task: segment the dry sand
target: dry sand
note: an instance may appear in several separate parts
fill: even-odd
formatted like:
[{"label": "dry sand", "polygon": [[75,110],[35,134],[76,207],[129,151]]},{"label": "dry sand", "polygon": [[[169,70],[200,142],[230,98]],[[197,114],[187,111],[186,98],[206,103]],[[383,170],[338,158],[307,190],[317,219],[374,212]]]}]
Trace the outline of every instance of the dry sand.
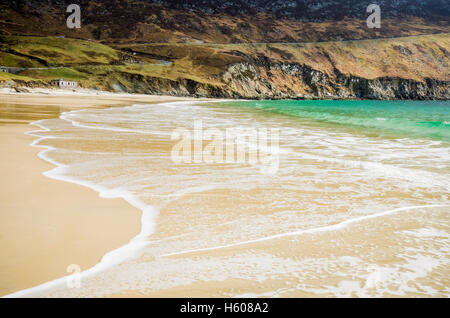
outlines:
[{"label": "dry sand", "polygon": [[39,119],[57,117],[60,112],[78,108],[129,105],[136,102],[151,103],[178,100],[178,98],[140,95],[117,95],[69,94],[65,93],[57,95],[27,94],[0,94],[0,173],[1,177],[0,190],[0,295],[5,295],[67,275],[67,267],[71,264],[78,264],[83,271],[98,263],[104,254],[125,244],[140,232],[140,211],[119,199],[101,199],[96,192],[81,186],[48,178],[41,174],[55,167],[36,156],[43,149],[31,147],[30,143],[36,138],[23,133],[37,128],[28,123]]}]

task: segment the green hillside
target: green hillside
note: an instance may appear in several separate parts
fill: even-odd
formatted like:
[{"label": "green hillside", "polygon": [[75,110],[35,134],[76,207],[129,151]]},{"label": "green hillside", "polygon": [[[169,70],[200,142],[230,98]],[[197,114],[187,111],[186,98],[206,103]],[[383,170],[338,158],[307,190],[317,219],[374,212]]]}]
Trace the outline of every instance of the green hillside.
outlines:
[{"label": "green hillside", "polygon": [[7,36],[1,37],[0,56],[0,65],[24,67],[29,62],[34,66],[71,66],[83,64],[111,64],[119,61],[118,52],[110,47],[102,44],[84,40],[54,37]]}]

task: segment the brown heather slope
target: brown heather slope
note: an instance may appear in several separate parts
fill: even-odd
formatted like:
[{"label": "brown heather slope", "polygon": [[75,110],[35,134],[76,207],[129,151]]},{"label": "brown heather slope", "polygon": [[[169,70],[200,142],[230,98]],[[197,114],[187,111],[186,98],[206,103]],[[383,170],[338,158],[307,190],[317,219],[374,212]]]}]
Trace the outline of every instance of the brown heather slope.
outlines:
[{"label": "brown heather slope", "polygon": [[[287,0],[265,1],[249,1],[243,0],[221,1],[217,0],[203,1],[191,0],[187,1],[169,0],[152,1],[136,0],[60,1],[29,1],[6,1],[0,4],[0,31],[7,34],[38,35],[64,35],[70,37],[86,39],[90,38],[107,43],[172,43],[195,42],[220,43],[265,42],[306,42],[385,38],[426,34],[449,33],[450,29],[447,4],[426,4],[421,0],[402,0],[394,2],[385,0],[377,0],[382,6],[382,29],[369,29],[366,24],[368,2],[353,0],[331,0],[321,3],[322,8],[317,9],[317,1],[308,0],[292,1]],[[65,20],[68,14],[64,11],[69,3],[79,3],[82,10],[82,29],[67,29]]]},{"label": "brown heather slope", "polygon": [[295,64],[304,65],[328,75],[333,75],[336,70],[344,75],[349,75],[372,79],[380,77],[396,77],[421,81],[430,78],[442,80],[448,80],[449,72],[449,62],[450,34],[435,35],[373,40],[307,43],[235,44],[226,45],[216,44],[165,44],[119,45],[117,49],[124,49],[142,55],[172,61],[177,65],[190,64],[193,71],[204,76],[221,74],[231,65],[240,62],[247,62],[255,64],[264,64],[264,60],[269,64]]}]

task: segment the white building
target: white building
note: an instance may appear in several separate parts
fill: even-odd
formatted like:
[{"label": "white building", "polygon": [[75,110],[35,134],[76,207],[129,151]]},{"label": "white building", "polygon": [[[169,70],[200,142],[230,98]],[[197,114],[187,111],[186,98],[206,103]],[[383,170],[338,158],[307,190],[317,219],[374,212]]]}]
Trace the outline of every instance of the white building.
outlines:
[{"label": "white building", "polygon": [[52,86],[57,86],[60,88],[74,88],[78,87],[78,83],[74,81],[71,81],[65,80],[61,78],[61,79],[56,80],[52,80],[51,83]]}]

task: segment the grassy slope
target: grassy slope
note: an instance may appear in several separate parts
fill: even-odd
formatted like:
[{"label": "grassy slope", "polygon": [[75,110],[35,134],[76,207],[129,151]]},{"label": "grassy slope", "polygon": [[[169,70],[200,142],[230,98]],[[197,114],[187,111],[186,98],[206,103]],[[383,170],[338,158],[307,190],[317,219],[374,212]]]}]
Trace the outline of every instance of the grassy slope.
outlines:
[{"label": "grassy slope", "polygon": [[[49,66],[69,66],[83,64],[108,64],[119,61],[118,52],[108,46],[101,44],[83,40],[53,37],[35,37],[13,36],[3,36],[1,42],[3,42],[0,48],[3,53],[0,57],[0,65],[17,66],[21,67],[21,62],[18,54],[29,57],[28,60],[34,62],[34,66],[42,66],[44,63],[35,62],[41,60]],[[5,54],[5,51],[13,51],[17,55],[15,60]]]},{"label": "grassy slope", "polygon": [[[449,80],[450,34],[440,34],[392,39],[294,44],[166,44],[140,45],[121,45],[114,48],[102,44],[73,39],[62,39],[55,37],[30,37],[6,36],[7,42],[0,47],[0,65],[42,67],[38,61],[42,60],[49,65],[64,65],[64,68],[37,70],[27,70],[17,75],[1,73],[0,80],[15,80],[48,82],[52,79],[61,77],[79,81],[83,87],[96,87],[104,89],[111,89],[112,85],[118,83],[130,90],[133,86],[129,78],[154,77],[173,80],[181,78],[191,79],[198,82],[219,86],[224,85],[220,75],[233,63],[259,60],[263,58],[273,63],[293,63],[310,66],[312,68],[332,75],[335,69],[344,74],[371,79],[379,77],[397,77],[422,81],[425,77],[441,80]],[[119,64],[119,49],[127,48],[137,52],[136,58],[141,59],[143,64]],[[171,61],[171,65],[156,65],[150,62],[151,58]],[[9,48],[28,57],[5,53]]]},{"label": "grassy slope", "polygon": [[305,65],[328,74],[333,74],[335,67],[340,73],[371,79],[382,77],[396,77],[421,81],[425,78],[432,78],[442,80],[449,80],[449,65],[450,54],[447,50],[450,46],[450,34],[440,34],[438,35],[430,35],[388,39],[336,42],[329,42],[298,44],[229,44],[225,45],[195,44],[184,45],[180,44],[134,45],[126,46],[135,51],[160,57],[173,61],[175,66],[189,70],[191,74],[204,78],[219,74],[229,65],[236,62],[267,57],[271,62],[280,63],[294,63]]},{"label": "grassy slope", "polygon": [[316,69],[318,64],[323,72],[331,74],[334,67],[342,73],[348,75],[352,75],[370,79],[381,77],[396,77],[421,81],[425,78],[431,78],[443,80],[449,80],[449,61],[450,35],[437,35],[421,36],[393,39],[350,41],[344,44],[339,42],[331,42],[320,44],[310,44],[298,47],[294,46],[282,46],[277,48],[283,49],[292,54],[297,62],[308,65]]},{"label": "grassy slope", "polygon": [[331,75],[335,68],[340,72],[346,75],[351,75],[369,79],[384,77],[396,77],[421,81],[428,77],[441,80],[449,80],[449,62],[450,54],[447,50],[450,46],[450,34],[444,34],[438,35],[420,36],[392,39],[368,40],[357,41],[316,43],[312,44],[272,45],[256,48],[255,52],[269,52],[270,57],[276,60],[292,62],[307,65],[315,69]]},{"label": "grassy slope", "polygon": [[43,65],[37,61],[29,59],[29,58],[16,55],[9,53],[4,52],[0,52],[0,65],[4,66],[19,67],[42,67]]}]

